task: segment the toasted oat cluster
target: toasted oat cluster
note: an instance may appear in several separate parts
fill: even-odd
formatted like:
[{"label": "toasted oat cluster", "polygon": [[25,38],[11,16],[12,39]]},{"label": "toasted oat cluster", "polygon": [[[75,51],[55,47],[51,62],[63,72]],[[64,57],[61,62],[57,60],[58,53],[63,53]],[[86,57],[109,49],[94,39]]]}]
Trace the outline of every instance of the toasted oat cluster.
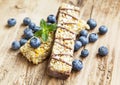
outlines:
[{"label": "toasted oat cluster", "polygon": [[79,30],[85,29],[89,29],[89,27],[83,20],[79,20],[79,8],[72,5],[66,4],[64,2],[64,5],[63,3],[59,9],[58,20],[58,26],[57,30],[55,34],[55,38],[53,48],[49,62],[47,71],[48,73],[48,75],[59,78],[64,79],[68,78],[71,72],[72,66],[73,56],[74,46],[74,42],[76,38],[76,35],[81,31]]},{"label": "toasted oat cluster", "polygon": [[47,41],[46,42],[42,42],[42,44],[37,48],[32,48],[30,45],[30,40],[24,45],[20,48],[20,50],[24,57],[26,57],[29,61],[35,63],[33,64],[37,64],[41,62],[47,58],[50,54],[53,41],[53,37],[54,37],[53,33],[50,33]]}]

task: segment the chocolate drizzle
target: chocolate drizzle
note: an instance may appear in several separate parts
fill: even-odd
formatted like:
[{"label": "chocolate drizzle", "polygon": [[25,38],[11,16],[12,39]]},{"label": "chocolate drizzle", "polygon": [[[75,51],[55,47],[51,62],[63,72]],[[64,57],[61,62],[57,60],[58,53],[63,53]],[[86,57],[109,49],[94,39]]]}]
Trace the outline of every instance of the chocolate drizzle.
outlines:
[{"label": "chocolate drizzle", "polygon": [[59,59],[55,57],[52,57],[52,59],[54,59],[58,61],[60,61],[67,64],[67,65],[72,66],[71,64],[67,62],[62,59]]},{"label": "chocolate drizzle", "polygon": [[59,10],[71,10],[75,11],[80,12],[80,10],[69,8],[62,8]]},{"label": "chocolate drizzle", "polygon": [[68,49],[72,50],[73,49],[69,47],[60,43],[56,41],[55,42],[62,46],[67,48]]},{"label": "chocolate drizzle", "polygon": [[74,22],[62,22],[64,23],[59,23],[62,24],[78,24]]},{"label": "chocolate drizzle", "polygon": [[68,54],[50,54],[53,56],[67,56],[74,57],[72,55]]},{"label": "chocolate drizzle", "polygon": [[64,27],[60,26],[57,27],[60,28],[61,28],[66,30],[73,34],[75,34],[75,33],[71,31]]},{"label": "chocolate drizzle", "polygon": [[[73,40],[73,38],[61,38],[64,40]],[[54,38],[57,39],[62,39],[60,38]]]},{"label": "chocolate drizzle", "polygon": [[60,13],[62,13],[71,17],[77,20],[78,20],[78,18],[70,14],[60,11]]}]

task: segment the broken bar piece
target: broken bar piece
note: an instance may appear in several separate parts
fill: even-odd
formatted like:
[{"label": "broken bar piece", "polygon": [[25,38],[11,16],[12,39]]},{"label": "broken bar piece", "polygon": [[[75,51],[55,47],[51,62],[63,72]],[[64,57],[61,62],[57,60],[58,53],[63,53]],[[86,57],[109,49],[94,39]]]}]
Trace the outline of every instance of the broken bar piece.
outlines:
[{"label": "broken bar piece", "polygon": [[[50,34],[49,32],[48,40],[46,42],[42,42],[42,44],[37,48],[32,48],[30,45],[30,40],[27,40],[29,41],[24,44],[26,45],[23,45],[20,49],[20,51],[25,58],[27,58],[27,60],[28,60],[34,64],[37,64],[42,62],[50,55],[52,46],[53,44],[52,45],[54,37],[54,33],[52,31]],[[41,41],[43,40],[39,37]]]}]

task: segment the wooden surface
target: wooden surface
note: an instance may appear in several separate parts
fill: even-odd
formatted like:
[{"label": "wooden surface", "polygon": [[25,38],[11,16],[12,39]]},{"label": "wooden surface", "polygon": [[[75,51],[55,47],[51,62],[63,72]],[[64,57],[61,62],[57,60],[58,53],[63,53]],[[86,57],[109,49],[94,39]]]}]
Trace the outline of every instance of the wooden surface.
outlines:
[{"label": "wooden surface", "polygon": [[[66,80],[61,80],[49,77],[50,76],[46,75],[46,71],[47,61],[44,62],[38,65],[34,65],[30,63],[24,58],[19,54],[19,51],[13,51],[10,49],[12,41],[17,40],[19,40],[22,34],[23,34],[23,30],[27,27],[22,26],[21,24],[24,17],[28,16],[38,25],[41,18],[47,19],[45,18],[50,14],[56,14],[59,6],[62,2],[68,2],[70,1],[68,0],[0,0],[0,85],[120,85],[120,43],[119,45],[120,39],[120,0],[71,0],[70,3],[72,3],[79,6],[80,8],[80,18],[81,18],[87,21],[90,17],[96,20],[98,25],[96,29],[90,32],[98,32],[98,27],[101,25],[106,25],[108,28],[108,32],[105,36],[100,36],[98,41],[93,44],[88,44],[85,48],[89,50],[90,54],[86,59],[82,60],[84,64],[84,67],[81,72],[72,72],[71,76]],[[103,45],[109,47],[109,55],[103,58],[99,58],[97,55],[96,56],[98,48]],[[11,17],[12,17],[16,18],[17,22],[16,26],[9,28],[6,25],[7,20]],[[83,48],[76,53],[75,54],[75,58],[79,59],[80,52]]]}]

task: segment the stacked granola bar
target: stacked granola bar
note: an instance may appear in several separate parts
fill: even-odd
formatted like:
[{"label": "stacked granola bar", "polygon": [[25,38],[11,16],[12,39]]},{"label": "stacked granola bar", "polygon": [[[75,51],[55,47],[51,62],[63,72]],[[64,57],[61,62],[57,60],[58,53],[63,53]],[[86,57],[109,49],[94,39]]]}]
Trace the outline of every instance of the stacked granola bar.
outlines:
[{"label": "stacked granola bar", "polygon": [[58,27],[56,32],[55,37],[52,53],[50,59],[47,71],[48,73],[48,75],[59,78],[64,79],[68,78],[71,72],[72,66],[73,56],[74,46],[74,42],[76,38],[76,34],[81,30],[80,24],[81,26],[79,19],[79,8],[72,5],[66,4],[62,4],[59,10],[58,19]]}]

